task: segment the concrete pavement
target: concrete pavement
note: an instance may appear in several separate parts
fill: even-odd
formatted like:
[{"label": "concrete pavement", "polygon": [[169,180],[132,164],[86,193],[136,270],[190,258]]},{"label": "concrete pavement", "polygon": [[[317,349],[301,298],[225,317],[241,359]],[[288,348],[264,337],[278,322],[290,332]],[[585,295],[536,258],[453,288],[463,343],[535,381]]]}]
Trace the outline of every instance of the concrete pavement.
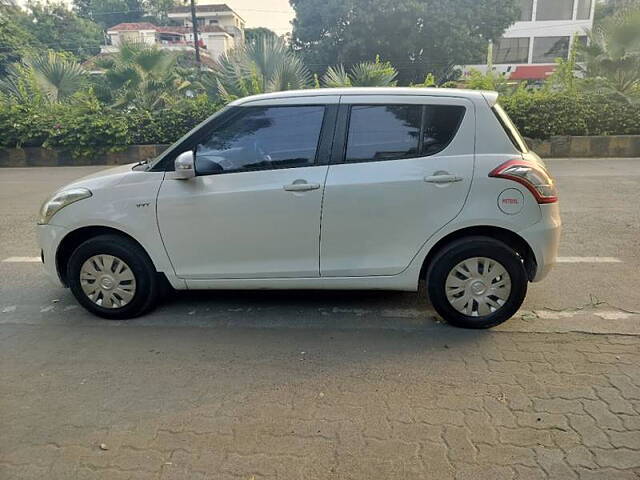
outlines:
[{"label": "concrete pavement", "polygon": [[[436,321],[423,295],[379,292],[193,292],[174,295],[152,314],[130,322],[109,322],[93,318],[78,307],[68,291],[49,286],[36,263],[3,259],[38,256],[33,230],[38,204],[59,185],[100,168],[0,169],[0,479],[27,478],[181,478],[435,478],[539,478],[636,479],[640,477],[640,213],[640,160],[549,160],[560,187],[565,229],[560,253],[569,263],[560,263],[545,282],[532,285],[520,315],[494,331],[472,332],[455,329]],[[620,262],[600,264],[591,257],[612,257]]]}]

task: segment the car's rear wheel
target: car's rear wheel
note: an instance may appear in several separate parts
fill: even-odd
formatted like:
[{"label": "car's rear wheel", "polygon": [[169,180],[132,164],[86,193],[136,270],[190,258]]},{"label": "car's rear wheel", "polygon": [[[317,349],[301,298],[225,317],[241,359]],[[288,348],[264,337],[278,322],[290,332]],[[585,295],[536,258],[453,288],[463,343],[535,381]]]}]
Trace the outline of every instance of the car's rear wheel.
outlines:
[{"label": "car's rear wheel", "polygon": [[150,310],[155,304],[159,286],[156,272],[151,261],[145,251],[137,244],[128,238],[116,235],[102,235],[90,239],[78,246],[71,256],[67,265],[67,277],[71,291],[81,305],[94,314],[109,319],[125,319],[138,316]]},{"label": "car's rear wheel", "polygon": [[526,272],[522,260],[516,252],[504,243],[488,237],[475,236],[457,240],[440,251],[434,259],[427,274],[427,284],[430,300],[435,309],[445,320],[454,325],[466,328],[489,328],[504,322],[513,316],[521,306],[526,294],[528,283]]}]

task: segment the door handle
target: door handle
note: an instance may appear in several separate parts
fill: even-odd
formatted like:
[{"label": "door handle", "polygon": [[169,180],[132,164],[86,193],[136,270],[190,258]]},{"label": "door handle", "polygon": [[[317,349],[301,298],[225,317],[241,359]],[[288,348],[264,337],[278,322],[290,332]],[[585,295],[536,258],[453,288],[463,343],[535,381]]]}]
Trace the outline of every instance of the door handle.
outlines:
[{"label": "door handle", "polygon": [[463,178],[455,175],[445,174],[437,174],[439,175],[425,176],[424,181],[428,183],[439,184],[455,183],[463,180]]},{"label": "door handle", "polygon": [[295,181],[294,183],[287,185],[283,186],[284,191],[298,192],[302,192],[307,191],[316,190],[320,188],[320,184],[316,183],[311,183]]}]

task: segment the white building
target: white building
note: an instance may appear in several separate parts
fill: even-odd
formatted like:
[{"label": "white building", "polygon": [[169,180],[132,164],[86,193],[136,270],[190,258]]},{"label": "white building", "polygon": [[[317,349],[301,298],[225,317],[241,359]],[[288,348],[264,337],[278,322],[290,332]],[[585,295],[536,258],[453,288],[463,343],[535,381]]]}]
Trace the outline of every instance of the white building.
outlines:
[{"label": "white building", "polygon": [[[215,5],[204,5],[196,6],[196,19],[198,27],[198,34],[206,48],[209,55],[216,58],[238,45],[244,43],[244,36],[245,22],[238,14],[225,4],[217,4]],[[184,27],[190,29],[186,39],[193,41],[191,11],[189,6],[180,6],[172,9],[168,14],[169,18],[183,22]]]},{"label": "white building", "polygon": [[[125,42],[140,42],[172,50],[193,50],[193,33],[190,7],[174,7],[168,14],[169,18],[179,21],[183,24],[179,26],[157,26],[148,22],[130,23],[121,23],[106,30],[111,44],[103,47],[101,52],[106,53],[117,51],[120,45]],[[215,5],[204,5],[196,7],[196,16],[198,27],[199,44],[203,55],[216,59],[221,55],[244,42],[244,35],[245,21],[229,7],[225,3]]]},{"label": "white building", "polygon": [[[493,56],[494,70],[506,74],[513,80],[542,80],[554,70],[556,58],[567,58],[573,41],[586,41],[586,32],[592,28],[596,0],[519,0],[521,11],[520,20],[510,27],[493,46]],[[486,65],[467,66],[466,71],[471,67],[486,72]]]}]

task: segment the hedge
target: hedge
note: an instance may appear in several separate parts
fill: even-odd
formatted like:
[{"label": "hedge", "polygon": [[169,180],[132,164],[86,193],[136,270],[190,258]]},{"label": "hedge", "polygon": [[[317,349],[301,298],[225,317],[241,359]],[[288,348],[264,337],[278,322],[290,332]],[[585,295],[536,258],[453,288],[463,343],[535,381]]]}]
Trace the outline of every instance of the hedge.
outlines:
[{"label": "hedge", "polygon": [[[170,108],[154,111],[120,111],[111,109],[91,99],[78,103],[37,108],[13,104],[0,104],[0,147],[40,146],[65,149],[77,156],[88,156],[95,152],[115,151],[131,144],[171,144],[222,106],[203,96],[184,100]],[[544,91],[519,91],[510,96],[501,96],[500,102],[524,135],[531,138],[542,139],[557,135],[620,135],[631,134],[640,135],[640,104],[630,104],[623,99],[602,95],[569,95]]]},{"label": "hedge", "polygon": [[546,139],[552,136],[586,136],[609,135],[640,135],[640,103],[631,104],[622,98],[603,95],[571,95],[541,91],[526,92],[500,97],[499,101],[525,137],[537,139]]},{"label": "hedge", "polygon": [[218,110],[222,106],[204,97],[184,100],[170,108],[154,111],[142,111],[138,110],[124,111],[113,110],[97,102],[52,105],[46,108],[37,108],[13,104],[8,105],[0,104],[0,147],[8,147],[43,146],[49,148],[60,148],[68,151],[75,156],[88,156],[94,153],[123,150],[127,145],[140,144],[171,144]]}]

